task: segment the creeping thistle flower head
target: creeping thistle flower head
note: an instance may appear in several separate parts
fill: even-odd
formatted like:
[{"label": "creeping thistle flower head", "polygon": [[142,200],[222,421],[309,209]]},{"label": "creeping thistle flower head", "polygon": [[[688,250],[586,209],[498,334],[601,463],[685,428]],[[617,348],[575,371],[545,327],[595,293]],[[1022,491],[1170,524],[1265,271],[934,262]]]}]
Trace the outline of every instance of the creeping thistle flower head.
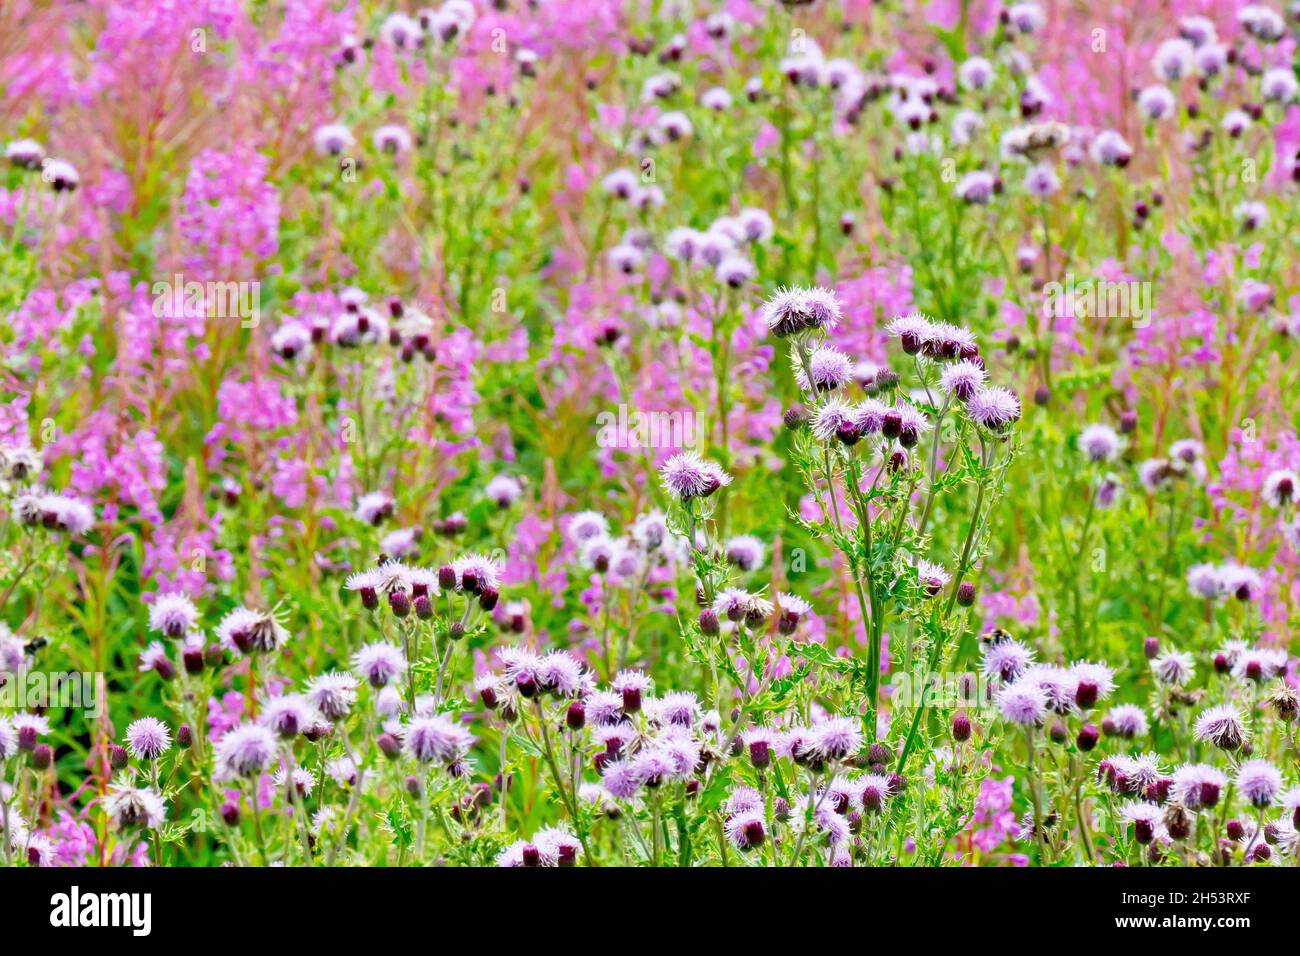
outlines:
[{"label": "creeping thistle flower head", "polygon": [[841,319],[841,307],[834,293],[824,288],[789,288],[778,290],[763,306],[762,314],[770,332],[780,338],[818,330],[832,331]]},{"label": "creeping thistle flower head", "polygon": [[150,608],[149,617],[149,626],[151,630],[159,632],[170,638],[181,638],[192,630],[198,620],[199,612],[187,595],[175,593],[157,595]]},{"label": "creeping thistle flower head", "polygon": [[837,349],[827,346],[817,346],[810,351],[807,358],[807,371],[798,355],[792,356],[796,382],[800,389],[804,391],[826,392],[841,388],[850,380],[855,365],[850,357]]},{"label": "creeping thistle flower head", "polygon": [[129,785],[117,784],[110,787],[104,801],[104,809],[108,816],[119,829],[138,827],[156,829],[161,826],[166,817],[166,805],[162,798],[152,788],[139,788]]},{"label": "creeping thistle flower head", "polygon": [[1122,448],[1122,443],[1118,434],[1109,426],[1102,424],[1093,424],[1084,429],[1078,440],[1078,446],[1092,462],[1110,462],[1117,458]]},{"label": "creeping thistle flower head", "polygon": [[684,503],[694,499],[709,497],[721,488],[731,483],[732,479],[719,465],[703,458],[695,451],[686,451],[670,457],[660,468],[661,481],[665,489],[675,498]]},{"label": "creeping thistle flower head", "polygon": [[1266,808],[1274,802],[1283,788],[1283,780],[1280,771],[1269,761],[1261,759],[1252,759],[1241,764],[1236,774],[1235,783],[1242,795],[1256,808]]},{"label": "creeping thistle flower head", "polygon": [[1014,393],[1000,386],[991,386],[976,392],[966,403],[967,412],[973,422],[990,432],[1001,433],[1021,417],[1021,403]]},{"label": "creeping thistle flower head", "polygon": [[225,733],[215,746],[214,755],[217,780],[228,780],[255,776],[268,768],[278,754],[278,742],[270,729],[259,724],[241,724]]},{"label": "creeping thistle flower head", "polygon": [[1229,704],[1222,704],[1207,709],[1198,716],[1194,725],[1194,733],[1197,739],[1210,743],[1219,748],[1228,751],[1236,751],[1249,740],[1249,733],[1242,715],[1236,706]]},{"label": "creeping thistle flower head", "polygon": [[171,746],[171,737],[166,725],[156,718],[146,717],[132,722],[127,728],[125,737],[127,750],[137,759],[152,760],[162,756]]}]

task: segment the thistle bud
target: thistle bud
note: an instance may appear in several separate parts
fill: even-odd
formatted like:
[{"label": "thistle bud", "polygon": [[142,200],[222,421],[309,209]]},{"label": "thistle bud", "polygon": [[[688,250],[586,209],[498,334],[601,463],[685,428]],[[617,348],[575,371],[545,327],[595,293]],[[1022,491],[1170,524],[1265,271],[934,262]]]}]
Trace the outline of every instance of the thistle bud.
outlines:
[{"label": "thistle bud", "polygon": [[972,725],[969,716],[963,713],[959,713],[953,716],[952,725],[952,735],[954,740],[959,743],[969,740],[972,734]]},{"label": "thistle bud", "polygon": [[975,586],[972,582],[964,581],[958,586],[956,599],[959,606],[964,607],[970,607],[974,604],[976,596],[976,590]]},{"label": "thistle bud", "polygon": [[567,727],[572,730],[581,730],[585,725],[586,720],[585,713],[585,707],[581,701],[573,701],[567,709],[565,718]]},{"label": "thistle bud", "polygon": [[397,618],[406,618],[411,613],[411,601],[409,596],[404,590],[395,590],[389,593],[389,604],[392,611]]},{"label": "thistle bud", "polygon": [[400,743],[394,735],[386,732],[380,735],[376,741],[379,749],[388,759],[393,760],[397,759],[401,753],[401,747]]},{"label": "thistle bud", "polygon": [[53,755],[52,750],[48,744],[39,744],[32,750],[31,761],[32,768],[38,771],[43,771],[49,768],[52,764]]},{"label": "thistle bud", "polygon": [[810,418],[806,408],[802,405],[797,403],[786,409],[783,415],[783,423],[788,430],[797,430],[807,424]]},{"label": "thistle bud", "polygon": [[195,675],[201,673],[204,668],[204,652],[202,648],[192,647],[186,647],[182,653],[182,661],[186,673],[190,675]]}]

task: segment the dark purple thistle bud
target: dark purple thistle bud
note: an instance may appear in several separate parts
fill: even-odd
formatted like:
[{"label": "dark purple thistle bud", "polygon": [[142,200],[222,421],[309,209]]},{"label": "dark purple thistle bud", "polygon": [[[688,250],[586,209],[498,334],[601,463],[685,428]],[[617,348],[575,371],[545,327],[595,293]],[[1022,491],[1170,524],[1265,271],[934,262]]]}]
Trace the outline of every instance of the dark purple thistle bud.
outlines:
[{"label": "dark purple thistle bud", "polygon": [[1075,700],[1076,705],[1082,709],[1091,709],[1097,702],[1100,689],[1097,683],[1082,679],[1076,687]]},{"label": "dark purple thistle bud", "polygon": [[516,687],[521,695],[526,699],[530,699],[536,695],[539,689],[536,681],[531,674],[525,672],[521,672],[515,675],[515,681]]},{"label": "dark purple thistle bud", "polygon": [[1277,846],[1280,838],[1280,833],[1277,824],[1273,822],[1268,822],[1263,829],[1263,834],[1265,842],[1272,846]]},{"label": "dark purple thistle bud", "polygon": [[1231,666],[1227,655],[1221,652],[1215,654],[1213,661],[1213,665],[1215,672],[1222,675],[1230,672]]},{"label": "dark purple thistle bud", "polygon": [[1173,782],[1171,777],[1160,777],[1147,787],[1144,794],[1147,799],[1153,802],[1162,804],[1167,801]]},{"label": "dark purple thistle bud", "polygon": [[490,710],[495,708],[498,703],[498,696],[495,688],[490,686],[486,686],[479,690],[479,697],[480,701],[485,708]]},{"label": "dark purple thistle bud", "polygon": [[783,423],[788,430],[796,430],[806,425],[810,419],[809,415],[806,408],[800,404],[797,403],[786,409],[783,415]]},{"label": "dark purple thistle bud", "polygon": [[792,611],[784,610],[779,614],[778,629],[780,633],[787,636],[794,633],[798,626],[800,618],[798,614]]},{"label": "dark purple thistle bud", "polygon": [[17,737],[18,748],[23,751],[32,752],[36,746],[37,742],[36,728],[32,726],[23,726],[18,730]]},{"label": "dark purple thistle bud", "polygon": [[416,597],[413,603],[413,609],[417,617],[422,620],[428,620],[432,618],[434,614],[433,602],[427,593]]},{"label": "dark purple thistle bud", "polygon": [[1116,736],[1118,732],[1118,726],[1110,716],[1108,716],[1102,720],[1101,729],[1106,736]]},{"label": "dark purple thistle bud", "polygon": [[499,600],[499,591],[493,587],[489,586],[484,588],[480,591],[479,598],[479,603],[481,608],[485,611],[491,611],[496,607]]},{"label": "dark purple thistle bud", "polygon": [[887,438],[892,439],[898,438],[902,430],[902,418],[900,413],[896,410],[891,409],[884,414],[881,430],[882,434]]},{"label": "dark purple thistle bud", "polygon": [[388,759],[393,760],[398,758],[401,753],[401,744],[393,734],[389,733],[383,733],[376,740],[379,749]]},{"label": "dark purple thistle bud", "polygon": [[413,797],[419,797],[424,789],[420,778],[414,775],[407,775],[404,780],[404,787],[407,793]]},{"label": "dark purple thistle bud", "polygon": [[969,716],[963,713],[958,713],[953,717],[952,726],[952,735],[954,740],[959,743],[969,740],[972,734],[972,725]]},{"label": "dark purple thistle bud", "polygon": [[38,771],[43,771],[49,768],[52,764],[53,755],[50,746],[46,744],[39,744],[32,750],[31,763],[32,768]]},{"label": "dark purple thistle bud", "polygon": [[396,590],[389,593],[389,604],[392,611],[397,618],[406,618],[411,613],[411,601],[409,596],[404,590]]},{"label": "dark purple thistle bud", "polygon": [[214,642],[205,647],[203,652],[205,663],[210,667],[217,667],[221,665],[224,659],[225,650],[220,643]]},{"label": "dark purple thistle bud", "polygon": [[581,701],[573,701],[567,709],[565,718],[567,727],[572,730],[581,730],[585,725],[586,720],[585,713],[585,707]]},{"label": "dark purple thistle bud", "polygon": [[1064,743],[1068,738],[1068,730],[1065,724],[1058,719],[1053,722],[1049,729],[1049,736],[1052,741],[1059,744]]},{"label": "dark purple thistle bud", "polygon": [[700,612],[698,621],[701,632],[706,635],[713,636],[718,634],[720,630],[719,620],[715,611],[711,608],[705,608]]},{"label": "dark purple thistle bud", "polygon": [[182,653],[182,661],[186,674],[195,675],[201,673],[204,668],[204,653],[202,648],[192,647],[186,647]]},{"label": "dark purple thistle bud", "polygon": [[442,565],[438,570],[438,578],[439,586],[444,590],[452,590],[456,588],[457,579],[455,570],[449,565]]},{"label": "dark purple thistle bud", "polygon": [[155,662],[154,669],[161,679],[165,681],[170,681],[175,677],[176,671],[175,667],[168,658],[160,656]]},{"label": "dark purple thistle bud", "polygon": [[1254,862],[1267,862],[1272,857],[1272,848],[1266,843],[1260,843],[1252,850],[1252,858]]},{"label": "dark purple thistle bud", "polygon": [[458,641],[464,638],[465,634],[465,626],[463,622],[454,620],[448,630],[448,635],[452,641]]},{"label": "dark purple thistle bud", "polygon": [[1212,781],[1204,781],[1200,784],[1198,797],[1200,805],[1207,808],[1212,808],[1216,806],[1220,797],[1220,786],[1216,783]]},{"label": "dark purple thistle bud", "polygon": [[1136,430],[1138,422],[1137,411],[1130,409],[1125,409],[1120,416],[1120,430],[1122,434],[1131,434]]},{"label": "dark purple thistle bud", "polygon": [[125,769],[128,765],[129,761],[129,755],[125,748],[119,745],[113,745],[110,750],[110,765],[113,770],[118,771]]},{"label": "dark purple thistle bud", "polygon": [[894,451],[889,458],[888,468],[891,473],[895,473],[899,471],[906,465],[907,459],[905,453],[901,451]]},{"label": "dark purple thistle bud", "polygon": [[872,743],[868,750],[867,757],[868,763],[872,765],[882,764],[888,764],[891,760],[892,756],[888,748],[879,743]]},{"label": "dark purple thistle bud", "polygon": [[1036,406],[1040,407],[1044,407],[1050,402],[1051,396],[1050,389],[1043,385],[1041,385],[1036,388],[1033,396],[1033,400]]},{"label": "dark purple thistle bud", "polygon": [[891,771],[886,776],[889,792],[896,794],[904,792],[908,787],[907,779],[895,771]]},{"label": "dark purple thistle bud", "polygon": [[359,592],[363,607],[368,610],[373,610],[377,608],[379,604],[378,593],[374,587],[366,586],[359,589]]},{"label": "dark purple thistle bud", "polygon": [[743,829],[744,843],[745,849],[751,849],[762,845],[765,839],[765,833],[764,826],[761,820],[757,819],[751,819],[745,823]]},{"label": "dark purple thistle bud", "polygon": [[1159,638],[1151,636],[1144,639],[1144,654],[1149,659],[1155,658],[1159,653]]},{"label": "dark purple thistle bud", "polygon": [[1094,749],[1098,742],[1100,734],[1097,727],[1092,724],[1088,724],[1081,728],[1076,737],[1076,745],[1081,752],[1088,752]]},{"label": "dark purple thistle bud", "polygon": [[1153,839],[1155,834],[1154,823],[1149,820],[1138,820],[1134,822],[1134,835],[1137,842],[1144,845],[1150,844]]},{"label": "dark purple thistle bud", "polygon": [[253,635],[251,630],[243,629],[239,629],[230,634],[231,641],[240,652],[246,654],[250,653],[253,648]]},{"label": "dark purple thistle bud", "polygon": [[895,387],[899,381],[899,375],[891,369],[885,369],[877,373],[874,384],[878,390],[885,390]]},{"label": "dark purple thistle bud", "polygon": [[912,448],[917,444],[919,437],[918,431],[914,425],[910,424],[904,424],[900,430],[898,438],[899,444],[906,448]]},{"label": "dark purple thistle bud", "polygon": [[303,737],[309,742],[314,743],[325,737],[329,733],[330,729],[329,725],[321,722],[314,722],[302,730]]},{"label": "dark purple thistle bud", "polygon": [[193,730],[189,724],[181,724],[178,729],[176,739],[177,745],[183,749],[189,748],[193,743]]},{"label": "dark purple thistle bud", "polygon": [[1227,821],[1226,826],[1226,832],[1228,839],[1235,841],[1239,841],[1245,837],[1245,829],[1244,824],[1239,820],[1234,818]]},{"label": "dark purple thistle bud", "polygon": [[1252,681],[1258,682],[1263,679],[1263,670],[1262,663],[1256,659],[1247,661],[1245,672],[1245,676]]},{"label": "dark purple thistle bud", "polygon": [[770,748],[768,742],[764,740],[755,740],[749,745],[748,749],[751,762],[756,769],[765,769],[770,763]]},{"label": "dark purple thistle bud", "polygon": [[561,867],[572,867],[576,866],[577,847],[569,842],[559,848],[557,859],[557,865]]},{"label": "dark purple thistle bud", "polygon": [[640,711],[642,704],[642,692],[640,688],[630,686],[624,688],[622,692],[623,707],[622,708],[625,714],[632,714]]},{"label": "dark purple thistle bud", "polygon": [[477,594],[481,590],[482,584],[478,574],[473,569],[468,569],[462,573],[460,582],[463,590],[468,593]]},{"label": "dark purple thistle bud", "polygon": [[238,804],[231,802],[224,803],[220,810],[220,814],[224,823],[228,826],[233,827],[239,825],[241,814]]},{"label": "dark purple thistle bud", "polygon": [[971,607],[975,603],[976,595],[976,590],[975,585],[971,582],[963,582],[958,586],[957,595],[957,602],[960,607]]}]

